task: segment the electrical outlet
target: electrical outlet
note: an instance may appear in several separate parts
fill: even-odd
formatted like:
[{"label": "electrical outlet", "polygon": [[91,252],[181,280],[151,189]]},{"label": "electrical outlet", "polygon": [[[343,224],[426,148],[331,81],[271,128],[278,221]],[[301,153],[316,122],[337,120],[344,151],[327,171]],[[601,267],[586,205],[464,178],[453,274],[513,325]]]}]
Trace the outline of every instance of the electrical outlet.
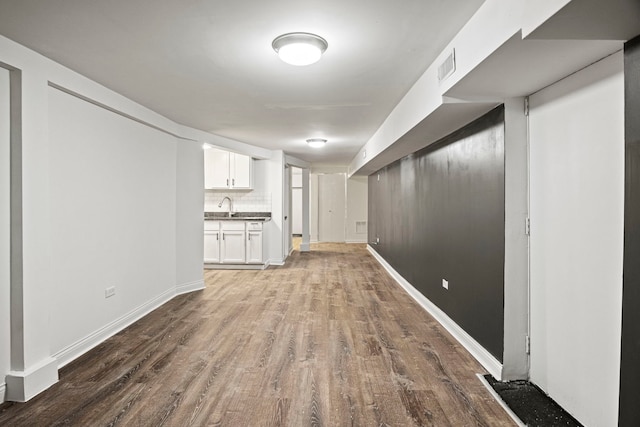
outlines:
[{"label": "electrical outlet", "polygon": [[112,287],[106,288],[105,291],[105,298],[108,298],[115,295],[116,289],[113,285]]},{"label": "electrical outlet", "polygon": [[376,237],[376,244],[379,244],[380,240],[379,237]]},{"label": "electrical outlet", "polygon": [[442,287],[448,290],[449,288],[449,283],[446,279],[442,279]]}]

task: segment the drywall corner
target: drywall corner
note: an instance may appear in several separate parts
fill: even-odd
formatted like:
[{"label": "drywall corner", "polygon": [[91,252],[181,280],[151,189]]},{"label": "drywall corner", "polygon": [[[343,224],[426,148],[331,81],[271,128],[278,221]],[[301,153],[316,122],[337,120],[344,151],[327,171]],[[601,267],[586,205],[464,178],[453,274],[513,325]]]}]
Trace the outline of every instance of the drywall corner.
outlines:
[{"label": "drywall corner", "polygon": [[527,352],[528,320],[528,237],[527,233],[528,201],[528,168],[527,127],[524,98],[505,99],[505,250],[504,273],[504,346],[502,380],[508,381],[528,378],[528,356]]}]

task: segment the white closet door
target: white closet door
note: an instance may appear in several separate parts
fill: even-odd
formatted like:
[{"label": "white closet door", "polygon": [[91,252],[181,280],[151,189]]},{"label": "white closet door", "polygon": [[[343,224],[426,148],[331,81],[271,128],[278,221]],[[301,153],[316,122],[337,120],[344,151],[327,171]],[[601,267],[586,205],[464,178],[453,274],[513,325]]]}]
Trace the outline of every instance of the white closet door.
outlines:
[{"label": "white closet door", "polygon": [[319,175],[318,189],[319,195],[319,241],[324,242],[344,242],[345,238],[346,180],[345,174],[327,174],[323,175]]},{"label": "white closet door", "polygon": [[624,104],[622,54],[615,54],[541,91],[530,97],[530,206],[531,228],[530,248],[531,300],[530,305],[531,327],[530,378],[584,425],[617,425],[617,417],[620,358],[624,200]]}]

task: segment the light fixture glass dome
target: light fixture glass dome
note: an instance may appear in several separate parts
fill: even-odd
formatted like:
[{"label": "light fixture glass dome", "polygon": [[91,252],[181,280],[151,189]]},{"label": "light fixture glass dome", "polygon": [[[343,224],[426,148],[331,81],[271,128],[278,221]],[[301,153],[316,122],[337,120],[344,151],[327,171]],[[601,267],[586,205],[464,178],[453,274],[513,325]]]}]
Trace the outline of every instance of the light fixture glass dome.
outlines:
[{"label": "light fixture glass dome", "polygon": [[327,42],[322,37],[309,33],[287,33],[276,38],[272,43],[272,47],[278,54],[281,60],[289,64],[297,66],[303,66],[312,64],[318,61],[328,46]]},{"label": "light fixture glass dome", "polygon": [[315,148],[319,148],[323,147],[326,144],[327,140],[325,139],[317,138],[313,138],[311,139],[307,139],[306,141],[309,146]]}]

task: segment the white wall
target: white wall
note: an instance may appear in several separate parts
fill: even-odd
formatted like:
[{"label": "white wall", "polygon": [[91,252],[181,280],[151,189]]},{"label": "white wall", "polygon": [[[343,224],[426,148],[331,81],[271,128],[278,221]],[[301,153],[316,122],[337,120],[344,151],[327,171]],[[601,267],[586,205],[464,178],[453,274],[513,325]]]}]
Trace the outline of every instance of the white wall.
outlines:
[{"label": "white wall", "polygon": [[272,219],[264,224],[264,240],[265,260],[272,264],[282,264],[287,256],[284,252],[283,237],[283,201],[284,171],[284,153],[281,151],[274,151],[271,159],[259,160],[254,161],[254,191],[266,194],[270,194]]},{"label": "white wall", "polygon": [[[66,363],[175,295],[203,287],[202,272],[202,153],[194,148],[204,142],[217,143],[220,138],[194,129],[183,127],[28,49],[0,36],[0,61],[18,70],[21,78],[20,92],[22,128],[19,142],[22,156],[21,173],[13,177],[22,186],[20,223],[22,254],[16,261],[23,273],[11,286],[11,371],[7,377],[7,398],[22,401],[30,398],[58,380],[57,367]],[[103,291],[107,285],[116,285],[116,296],[105,300]],[[9,310],[0,310],[0,316],[6,316]],[[10,347],[1,343],[2,351]]]},{"label": "white wall", "polygon": [[[50,178],[52,245],[51,262],[52,318],[55,334],[51,336],[52,351],[56,353],[77,342],[105,325],[169,291],[176,285],[176,176],[177,142],[174,137],[94,105],[52,87],[49,91],[49,141],[51,149]],[[106,300],[104,288],[116,286],[116,295]]]},{"label": "white wall", "polygon": [[531,232],[531,379],[583,424],[590,426],[617,426],[619,384],[623,250],[624,162],[624,125],[623,58],[620,52],[541,91],[530,98]]},{"label": "white wall", "polygon": [[202,225],[203,205],[202,185],[204,172],[203,150],[202,143],[182,140],[177,142],[176,193],[176,276],[175,284],[179,287],[184,287],[188,289],[192,286],[196,286],[203,280],[203,229]]},{"label": "white wall", "polygon": [[501,381],[529,379],[529,358],[525,348],[526,338],[529,333],[528,317],[529,305],[528,295],[529,263],[529,242],[524,225],[529,214],[528,172],[528,149],[527,118],[525,114],[525,97],[505,99],[504,105],[505,111],[505,161],[504,165],[505,201],[504,296],[504,344],[502,364]]},{"label": "white wall", "polygon": [[[352,160],[349,166],[349,174],[353,174],[393,145],[400,138],[407,133],[442,105],[444,101],[443,96],[448,90],[520,30],[525,0],[486,0],[436,59],[403,97],[390,114]],[[453,74],[443,82],[439,84],[437,68],[450,53],[455,48],[456,68]]]},{"label": "white wall", "polygon": [[347,191],[346,224],[346,242],[359,242],[363,243],[367,241],[367,227],[365,223],[364,232],[359,232],[356,229],[356,222],[361,221],[367,222],[368,212],[368,177],[364,176],[353,176],[347,180]]},{"label": "white wall", "polygon": [[10,188],[10,100],[10,92],[9,71],[0,67],[0,403],[4,401],[5,377],[10,369],[10,306],[9,302],[10,296]]}]

